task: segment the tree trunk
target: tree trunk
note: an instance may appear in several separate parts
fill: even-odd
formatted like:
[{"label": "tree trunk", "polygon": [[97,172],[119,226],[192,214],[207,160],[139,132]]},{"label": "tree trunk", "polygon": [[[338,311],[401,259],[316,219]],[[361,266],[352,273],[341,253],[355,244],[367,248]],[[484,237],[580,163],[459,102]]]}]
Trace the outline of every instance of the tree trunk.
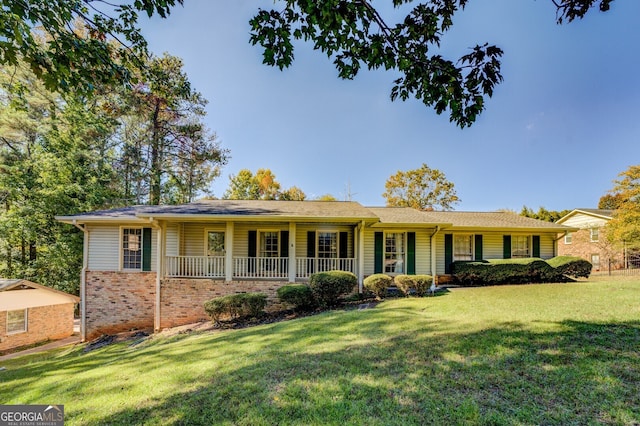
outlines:
[{"label": "tree trunk", "polygon": [[152,130],[151,153],[151,162],[150,189],[149,204],[154,205],[160,204],[161,190],[161,176],[162,172],[161,167],[161,136],[159,119],[160,107],[160,99],[156,98],[154,110],[152,118]]}]

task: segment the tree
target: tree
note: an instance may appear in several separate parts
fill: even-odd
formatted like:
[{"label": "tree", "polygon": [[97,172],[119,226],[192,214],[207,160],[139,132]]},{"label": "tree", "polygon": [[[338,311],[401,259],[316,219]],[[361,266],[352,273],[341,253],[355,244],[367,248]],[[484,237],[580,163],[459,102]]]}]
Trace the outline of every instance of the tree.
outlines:
[{"label": "tree", "polygon": [[[483,110],[486,96],[492,96],[495,86],[502,81],[500,59],[504,52],[498,47],[484,43],[478,44],[460,58],[452,60],[441,57],[443,36],[452,26],[455,13],[466,6],[468,0],[432,0],[420,2],[395,24],[387,22],[370,1],[329,0],[320,2],[303,0],[285,0],[282,10],[259,10],[250,23],[252,30],[250,42],[262,46],[264,63],[281,68],[290,66],[294,58],[294,40],[310,41],[314,48],[322,51],[332,58],[341,78],[353,79],[362,68],[392,70],[400,74],[391,91],[391,98],[405,100],[413,96],[439,113],[449,111],[449,119],[461,127],[470,126]],[[145,69],[146,43],[137,25],[140,12],[165,18],[177,4],[182,4],[184,0],[143,0],[112,2],[101,0],[52,1],[48,0],[0,0],[0,41],[0,64],[16,65],[20,55],[48,88],[69,91],[92,92],[96,84],[128,84],[136,79],[130,69],[137,67]],[[581,18],[594,7],[606,12],[613,0],[551,0],[557,8],[556,20],[559,24]],[[81,19],[91,37],[87,38],[78,37],[70,24]],[[41,28],[50,37],[45,45],[38,44],[32,29]],[[401,8],[413,0],[393,0],[394,7]]]},{"label": "tree", "polygon": [[569,213],[570,213],[570,210],[555,211],[549,210],[541,206],[536,213],[530,208],[524,205],[520,213],[521,216],[537,219],[550,222],[555,222]]},{"label": "tree", "polygon": [[598,207],[599,209],[614,210],[618,209],[621,204],[622,204],[623,200],[620,194],[614,194],[608,193],[604,195],[599,199]]},{"label": "tree", "polygon": [[607,237],[613,242],[624,243],[627,247],[640,248],[640,165],[634,165],[618,175],[620,179],[614,181],[614,186],[610,192],[613,197],[621,201],[618,205],[611,220],[607,223],[606,228]]},{"label": "tree", "polygon": [[215,136],[202,123],[207,102],[200,93],[193,90],[187,76],[182,70],[183,64],[180,58],[166,54],[161,57],[153,57],[148,60],[146,80],[133,87],[131,91],[123,92],[121,98],[126,103],[121,138],[124,142],[121,168],[128,192],[127,197],[134,198],[139,202],[147,202],[154,205],[161,203],[181,203],[191,201],[198,192],[206,190],[211,182],[219,173],[219,167],[227,162],[227,151],[220,148]]},{"label": "tree", "polygon": [[293,186],[288,189],[279,193],[278,198],[279,200],[290,201],[303,201],[306,199],[306,195],[301,189],[296,186]]},{"label": "tree", "polygon": [[337,201],[336,197],[331,194],[329,194],[327,193],[316,198],[315,200],[318,201]]},{"label": "tree", "polygon": [[446,210],[452,210],[454,205],[460,201],[454,188],[454,184],[446,179],[444,173],[437,169],[431,169],[425,164],[420,168],[404,172],[399,170],[395,175],[390,176],[386,182],[385,187],[386,191],[382,194],[386,201],[386,206],[406,207],[410,207],[422,210],[433,210],[437,209]]}]

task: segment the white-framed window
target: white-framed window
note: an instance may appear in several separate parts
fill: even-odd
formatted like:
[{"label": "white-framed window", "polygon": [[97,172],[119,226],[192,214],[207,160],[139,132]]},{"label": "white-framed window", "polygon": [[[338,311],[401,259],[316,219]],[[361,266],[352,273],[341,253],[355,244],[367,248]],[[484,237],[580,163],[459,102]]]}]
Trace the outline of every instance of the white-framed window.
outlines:
[{"label": "white-framed window", "polygon": [[338,258],[338,233],[336,232],[319,231],[317,234],[317,258]]},{"label": "white-framed window", "polygon": [[527,258],[531,257],[530,252],[530,236],[525,236],[513,235],[511,245],[512,243],[512,258]]},{"label": "white-framed window", "polygon": [[598,242],[599,240],[599,228],[591,228],[590,231],[590,241],[593,242]]},{"label": "white-framed window", "polygon": [[591,257],[592,268],[596,270],[600,270],[600,255],[598,254],[592,254]]},{"label": "white-framed window", "polygon": [[572,233],[567,233],[564,237],[564,243],[568,245],[572,244]]},{"label": "white-framed window", "polygon": [[259,231],[259,257],[279,257],[279,253],[280,248],[279,241],[279,231]]},{"label": "white-framed window", "polygon": [[473,235],[454,235],[453,240],[453,260],[456,261],[460,260],[463,261],[469,261],[473,260]]},{"label": "white-framed window", "polygon": [[206,256],[221,257],[225,256],[225,231],[207,230],[205,231],[206,237]]},{"label": "white-framed window", "polygon": [[135,270],[142,270],[142,228],[122,228],[122,269]]},{"label": "white-framed window", "polygon": [[401,274],[405,272],[405,241],[406,243],[405,233],[385,233],[384,258],[384,273],[392,273]]},{"label": "white-framed window", "polygon": [[15,310],[7,311],[7,319],[6,324],[7,334],[14,334],[28,331],[27,330],[27,320],[28,318],[27,309],[23,309],[19,310]]}]

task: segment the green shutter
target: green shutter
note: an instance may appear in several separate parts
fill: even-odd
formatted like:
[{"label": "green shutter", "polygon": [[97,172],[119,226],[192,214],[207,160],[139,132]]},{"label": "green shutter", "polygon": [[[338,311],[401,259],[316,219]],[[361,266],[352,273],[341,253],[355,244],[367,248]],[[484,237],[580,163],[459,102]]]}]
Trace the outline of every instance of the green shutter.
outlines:
[{"label": "green shutter", "polygon": [[[257,258],[257,230],[249,230],[248,233],[248,258]],[[256,259],[250,259],[248,265],[248,272],[256,272]]]},{"label": "green shutter", "polygon": [[287,269],[288,261],[287,259],[289,255],[289,231],[280,231],[280,257],[283,259],[280,259],[280,273],[288,273]]},{"label": "green shutter", "polygon": [[534,256],[532,257],[540,257],[540,236],[534,235],[532,238],[532,242],[533,248],[532,246],[533,251],[532,255]]},{"label": "green shutter", "polygon": [[511,236],[509,235],[504,235],[503,238],[503,258],[506,259],[510,259],[511,257]]},{"label": "green shutter", "polygon": [[407,232],[407,264],[406,273],[411,275],[415,275],[415,263],[416,255],[415,251],[416,241],[416,236],[415,232]]},{"label": "green shutter", "polygon": [[445,256],[445,273],[450,275],[451,271],[451,265],[453,261],[453,234],[445,234],[444,236],[445,250],[444,248]]},{"label": "green shutter", "polygon": [[314,268],[315,263],[314,258],[315,258],[316,238],[316,231],[308,231],[307,234],[307,273],[315,273],[315,266]]},{"label": "green shutter", "polygon": [[289,232],[287,231],[281,231],[280,234],[280,257],[287,258],[289,255]]},{"label": "green shutter", "polygon": [[339,252],[338,257],[344,259],[349,257],[348,254],[348,232],[340,232],[339,235]]},{"label": "green shutter", "polygon": [[383,232],[375,232],[374,237],[374,253],[375,257],[374,262],[374,273],[382,273],[383,271],[384,249],[383,245],[384,239]]},{"label": "green shutter", "polygon": [[143,228],[142,243],[142,271],[151,271],[151,267],[152,233],[152,228]]},{"label": "green shutter", "polygon": [[257,231],[253,230],[249,230],[251,231],[248,231],[248,257],[257,257]]},{"label": "green shutter", "polygon": [[478,261],[483,259],[483,236],[480,234],[476,234],[475,237],[474,250],[475,248],[475,255],[474,260]]}]

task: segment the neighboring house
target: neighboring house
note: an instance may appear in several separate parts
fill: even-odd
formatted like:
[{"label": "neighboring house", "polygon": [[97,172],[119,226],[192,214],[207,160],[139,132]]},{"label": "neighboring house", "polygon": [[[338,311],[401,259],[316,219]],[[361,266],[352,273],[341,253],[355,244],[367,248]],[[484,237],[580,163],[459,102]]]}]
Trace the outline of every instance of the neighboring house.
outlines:
[{"label": "neighboring house", "polygon": [[261,291],[267,294],[272,304],[276,303],[276,289],[290,282],[305,282],[313,272],[338,269],[353,272],[358,278],[360,292],[364,277],[374,273],[446,275],[453,261],[519,257],[555,257],[557,233],[575,230],[565,226],[523,217],[513,213],[424,212],[408,208],[366,208],[355,202],[207,200],[179,206],[138,206],[57,217],[62,222],[74,225],[84,232],[84,262],[81,280],[81,313],[83,338],[135,328],[162,328],[185,324],[207,318],[202,305],[208,299],[233,293]]},{"label": "neighboring house", "polygon": [[78,297],[24,280],[16,279],[0,279],[0,350],[5,350],[51,340],[61,339],[72,335],[74,330],[74,307],[80,301]]},{"label": "neighboring house", "polygon": [[575,209],[557,221],[558,224],[573,227],[579,230],[567,234],[561,239],[558,245],[558,254],[581,257],[592,263],[594,271],[620,268],[624,259],[624,255],[621,249],[613,246],[607,239],[605,226],[613,216],[613,210],[595,209]]}]

